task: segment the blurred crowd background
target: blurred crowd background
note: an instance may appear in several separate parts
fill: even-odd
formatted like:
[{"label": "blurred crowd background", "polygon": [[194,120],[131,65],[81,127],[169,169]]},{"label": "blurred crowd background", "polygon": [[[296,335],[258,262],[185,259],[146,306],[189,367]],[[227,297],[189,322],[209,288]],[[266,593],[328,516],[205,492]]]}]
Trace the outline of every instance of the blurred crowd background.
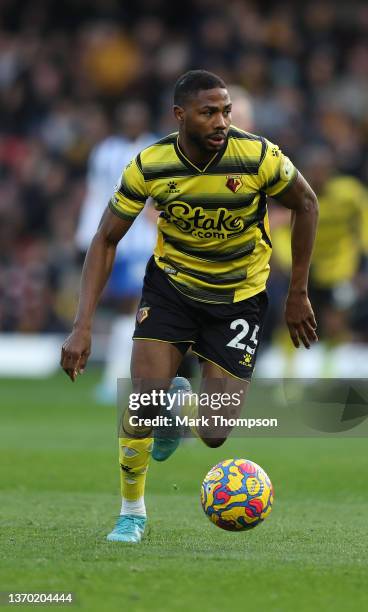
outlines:
[{"label": "blurred crowd background", "polygon": [[[368,166],[368,4],[352,0],[348,3],[317,1],[296,2],[231,0],[189,0],[177,4],[169,0],[137,0],[130,2],[115,0],[1,0],[0,9],[0,332],[67,332],[71,326],[84,252],[121,170],[132,155],[151,142],[176,128],[171,111],[173,83],[180,74],[191,68],[205,68],[221,75],[237,92],[244,91],[245,117],[239,114],[239,123],[279,144],[310,181],[321,201],[321,225],[312,267],[311,290],[320,321],[320,332],[326,343],[368,342],[367,194]],[[120,257],[96,320],[96,330],[108,330],[113,310],[130,316],[140,289],[140,276],[154,239],[154,215],[149,207]],[[272,202],[270,206],[275,249],[270,289],[272,304],[265,341],[283,343],[280,323],[290,261],[288,246],[288,214]]]}]

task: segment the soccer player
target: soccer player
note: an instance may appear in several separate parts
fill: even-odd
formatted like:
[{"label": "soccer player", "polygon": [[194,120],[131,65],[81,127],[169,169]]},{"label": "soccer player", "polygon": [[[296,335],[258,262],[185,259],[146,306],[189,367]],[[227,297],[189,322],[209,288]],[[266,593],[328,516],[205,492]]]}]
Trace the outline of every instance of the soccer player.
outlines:
[{"label": "soccer player", "polygon": [[[265,290],[272,248],[267,213],[267,195],[274,197],[292,212],[292,265],[290,285],[285,307],[285,315],[291,338],[297,348],[301,343],[307,348],[317,339],[315,318],[307,293],[308,272],[317,222],[317,199],[310,186],[278,147],[260,136],[245,132],[231,125],[231,102],[225,83],[218,76],[203,70],[195,70],[180,76],[174,88],[174,111],[179,130],[140,152],[124,169],[117,190],[110,201],[88,251],[83,269],[79,304],[72,332],[62,347],[61,365],[73,382],[84,369],[90,352],[92,320],[99,296],[109,276],[117,245],[141,210],[149,195],[153,198],[159,212],[157,245],[147,267],[141,302],[138,308],[131,364],[133,392],[152,390],[154,386],[169,393],[191,389],[188,381],[174,377],[189,345],[200,358],[203,383],[202,389],[245,390],[249,384],[255,361],[267,303]],[[144,491],[149,456],[161,461],[167,459],[177,447],[178,435],[166,436],[158,428],[152,441],[150,427],[133,426],[126,410],[119,440],[119,449],[122,501],[121,513],[112,532],[107,536],[110,541],[137,542],[141,540],[146,522]],[[231,428],[213,431],[199,425],[196,432],[209,447],[219,447],[225,440]],[[145,415],[156,416],[160,410],[152,405]]]}]

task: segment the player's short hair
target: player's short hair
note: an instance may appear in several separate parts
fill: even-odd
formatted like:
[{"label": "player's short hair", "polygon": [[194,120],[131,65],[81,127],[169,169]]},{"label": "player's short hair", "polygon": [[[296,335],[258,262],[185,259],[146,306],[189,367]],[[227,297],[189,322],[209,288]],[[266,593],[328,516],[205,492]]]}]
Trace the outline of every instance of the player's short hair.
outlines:
[{"label": "player's short hair", "polygon": [[188,99],[190,97],[202,90],[207,90],[217,88],[222,88],[226,89],[226,86],[223,80],[219,76],[205,70],[191,70],[180,76],[176,82],[174,89],[174,104],[183,107]]}]

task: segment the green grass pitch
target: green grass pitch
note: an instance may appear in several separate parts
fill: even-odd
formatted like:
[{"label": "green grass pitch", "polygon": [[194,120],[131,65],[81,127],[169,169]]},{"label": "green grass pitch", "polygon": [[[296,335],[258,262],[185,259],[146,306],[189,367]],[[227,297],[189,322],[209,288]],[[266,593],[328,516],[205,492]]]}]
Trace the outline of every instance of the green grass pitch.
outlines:
[{"label": "green grass pitch", "polygon": [[[366,439],[264,439],[251,436],[229,440],[221,449],[208,449],[196,441],[186,442],[166,464],[151,463],[148,479],[147,505],[150,521],[149,533],[141,545],[123,545],[105,542],[105,536],[112,527],[120,506],[114,407],[97,406],[91,397],[97,374],[91,370],[72,385],[64,375],[41,381],[0,381],[1,427],[0,436],[1,536],[0,591],[73,591],[77,600],[75,608],[89,610],[131,610],[135,612],[201,610],[241,610],[258,609],[284,612],[298,610],[350,611],[368,609],[367,574],[368,493],[367,488],[368,458]],[[203,514],[199,501],[200,483],[209,468],[220,460],[235,456],[250,458],[264,467],[274,483],[276,497],[273,511],[265,523],[248,533],[227,533],[213,526]]]}]

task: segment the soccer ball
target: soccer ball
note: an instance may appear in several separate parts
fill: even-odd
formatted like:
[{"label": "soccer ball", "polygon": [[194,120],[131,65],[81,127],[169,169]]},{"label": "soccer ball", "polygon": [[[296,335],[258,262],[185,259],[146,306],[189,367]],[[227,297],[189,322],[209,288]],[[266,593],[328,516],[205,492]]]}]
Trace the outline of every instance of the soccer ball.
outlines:
[{"label": "soccer ball", "polygon": [[257,464],[247,459],[228,459],[217,464],[208,472],[202,484],[201,491],[201,503],[204,511],[210,520],[220,528],[231,531],[241,531],[253,528],[262,522],[271,513],[274,497],[273,486],[266,472]]}]

